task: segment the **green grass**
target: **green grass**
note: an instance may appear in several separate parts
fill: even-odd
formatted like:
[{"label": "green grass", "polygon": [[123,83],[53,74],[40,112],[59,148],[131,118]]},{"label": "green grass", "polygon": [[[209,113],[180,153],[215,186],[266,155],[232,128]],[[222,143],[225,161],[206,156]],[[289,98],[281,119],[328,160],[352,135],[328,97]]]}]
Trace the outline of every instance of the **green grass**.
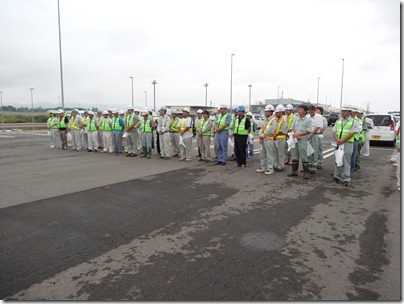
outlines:
[{"label": "green grass", "polygon": [[[3,115],[4,123],[32,123],[32,115],[24,114],[5,114]],[[34,122],[37,123],[46,123],[49,117],[48,115],[38,114],[39,115],[34,115]]]}]

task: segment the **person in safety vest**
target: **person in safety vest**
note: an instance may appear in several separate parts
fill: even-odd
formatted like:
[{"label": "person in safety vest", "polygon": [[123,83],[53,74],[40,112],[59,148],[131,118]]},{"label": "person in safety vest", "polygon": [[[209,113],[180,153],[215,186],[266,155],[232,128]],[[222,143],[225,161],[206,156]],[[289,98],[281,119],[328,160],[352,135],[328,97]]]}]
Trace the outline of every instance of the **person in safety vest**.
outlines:
[{"label": "person in safety vest", "polygon": [[159,134],[160,150],[160,155],[159,159],[163,159],[168,160],[171,158],[172,151],[171,153],[170,138],[170,132],[169,134],[171,120],[169,115],[167,113],[167,107],[163,106],[162,106],[159,111],[160,116],[158,122],[157,130],[155,131]]},{"label": "person in safety vest", "polygon": [[[287,133],[290,133],[291,126],[293,122],[293,121],[296,117],[296,116],[293,112],[293,105],[289,104],[285,107],[285,114],[287,121]],[[285,165],[290,165],[292,164],[291,159],[291,152],[286,150]],[[289,138],[287,134],[286,140]]]},{"label": "person in safety vest", "polygon": [[179,121],[178,114],[177,110],[173,109],[171,112],[170,128],[169,129],[171,143],[173,151],[173,157],[179,157],[180,152],[179,141],[180,143],[179,126]]},{"label": "person in safety vest", "polygon": [[195,157],[200,157],[200,161],[201,159],[201,137],[198,136],[198,133],[200,133],[200,122],[202,119],[203,110],[199,109],[197,111],[197,116],[195,120],[195,121],[196,137],[198,151],[198,155]]},{"label": "person in safety vest", "polygon": [[322,143],[324,135],[323,134],[324,130],[328,127],[328,123],[326,117],[323,116],[324,109],[320,106],[316,106],[315,109],[316,113],[322,115],[323,126],[322,127],[319,131],[318,134],[320,141],[318,148],[317,159],[317,169],[322,169],[323,163],[323,152]]},{"label": "person in safety vest", "polygon": [[94,117],[94,112],[89,110],[88,114],[89,116],[87,128],[88,132],[88,152],[98,152],[98,126],[96,117]]},{"label": "person in safety vest", "polygon": [[103,117],[102,123],[103,124],[99,125],[99,130],[101,129],[102,130],[103,138],[103,150],[102,152],[106,153],[108,152],[110,154],[114,152],[113,148],[112,139],[112,118],[108,116],[108,111],[102,111]]},{"label": "person in safety vest", "polygon": [[215,134],[217,120],[218,116],[222,113],[221,112],[220,106],[217,110],[216,114],[215,114],[211,116],[212,124],[212,128],[211,133],[212,131],[212,136],[214,143],[214,150],[215,156],[212,158],[217,159],[218,159],[218,153],[217,151],[218,147],[218,143],[215,138],[216,138],[216,132]]},{"label": "person in safety vest", "polygon": [[88,148],[88,130],[87,128],[89,116],[88,118],[88,112],[86,109],[83,113],[82,121],[83,119],[82,126],[81,138],[82,148],[85,150],[89,149]]},{"label": "person in safety vest", "polygon": [[58,118],[56,117],[56,113],[54,110],[50,110],[52,111],[49,111],[49,116],[50,116],[47,121],[47,128],[49,133],[50,139],[50,148],[52,149],[56,147],[56,143],[58,130]]},{"label": "person in safety vest", "polygon": [[234,143],[233,144],[233,150],[231,155],[231,159],[232,161],[236,161],[235,151],[234,138],[234,125],[236,118],[237,120],[238,114],[238,108],[237,108],[233,110],[233,115],[231,115],[231,121],[229,127],[229,134],[230,142]]},{"label": "person in safety vest", "polygon": [[61,145],[59,148],[60,149],[66,150],[67,148],[67,138],[66,136],[68,132],[67,126],[69,121],[65,114],[66,113],[62,110],[58,110],[57,113],[59,114],[58,121],[58,128],[60,137]]},{"label": "person in safety vest", "polygon": [[281,104],[275,108],[275,113],[276,129],[274,135],[273,134],[274,140],[274,172],[280,172],[284,170],[284,161],[286,152],[286,148],[287,120],[284,114],[285,107]]},{"label": "person in safety vest", "polygon": [[249,120],[250,118],[251,126],[251,131],[249,136],[252,136],[252,140],[248,139],[248,145],[246,153],[246,157],[250,156],[250,158],[253,158],[254,152],[254,133],[257,129],[257,125],[253,117],[253,115],[251,112],[247,112],[247,114],[246,115]]},{"label": "person in safety vest", "polygon": [[255,171],[263,174],[270,175],[274,173],[274,169],[275,155],[274,151],[275,147],[274,140],[274,135],[276,132],[277,127],[276,116],[273,115],[274,109],[273,105],[267,105],[264,110],[265,122],[259,133],[259,140],[261,147],[261,151],[260,155],[261,167]]},{"label": "person in safety vest", "polygon": [[124,122],[123,118],[119,115],[119,113],[117,109],[115,109],[111,112],[113,113],[112,122],[112,138],[114,153],[119,156],[123,154],[122,136],[123,134],[124,126]]},{"label": "person in safety vest", "polygon": [[355,121],[359,128],[355,130],[353,150],[351,158],[351,164],[350,175],[352,176],[355,170],[356,162],[358,151],[359,144],[360,134],[362,130],[362,121],[357,117],[358,109],[357,107],[352,107],[351,116]]},{"label": "person in safety vest", "polygon": [[365,118],[362,114],[366,111],[362,108],[358,108],[357,113],[357,117],[359,124],[363,126],[362,127],[361,131],[356,135],[358,138],[358,151],[355,162],[354,171],[359,171],[361,167],[360,166],[360,159],[362,147],[366,139],[367,124]]},{"label": "person in safety vest", "polygon": [[[97,139],[98,143],[98,149],[104,149],[103,148],[103,130],[101,128],[102,123],[104,118],[102,114],[102,111],[98,110],[100,111],[97,111],[97,115],[96,120],[98,127],[98,135]],[[103,150],[99,150],[101,151]]]},{"label": "person in safety vest", "polygon": [[291,148],[292,162],[292,172],[287,175],[288,177],[298,176],[299,159],[301,159],[303,168],[303,178],[308,180],[308,166],[309,166],[307,153],[308,143],[308,137],[310,133],[313,129],[312,120],[306,116],[309,108],[305,105],[300,105],[298,108],[298,117],[294,119],[291,128],[291,132],[294,140],[296,140],[295,147]]},{"label": "person in safety vest", "polygon": [[81,132],[83,124],[83,122],[82,118],[79,114],[78,110],[77,109],[73,109],[71,114],[72,114],[70,125],[72,136],[72,151],[74,151],[78,152],[81,148]]},{"label": "person in safety vest", "polygon": [[136,126],[139,122],[138,116],[134,114],[134,108],[130,105],[129,105],[127,110],[127,114],[125,117],[125,131],[129,134],[127,138],[127,157],[136,157],[137,155],[138,130],[137,130]]},{"label": "person in safety vest", "polygon": [[141,113],[143,117],[142,121],[141,119],[140,129],[142,140],[142,146],[143,152],[141,158],[146,158],[146,156],[149,160],[151,158],[152,148],[152,142],[153,138],[152,136],[153,130],[155,126],[155,122],[152,116],[153,115],[150,115],[148,111],[142,111]]},{"label": "person in safety vest", "polygon": [[227,160],[228,156],[228,147],[229,131],[229,127],[231,123],[231,114],[227,113],[227,105],[220,105],[220,114],[216,117],[215,132],[215,140],[217,144],[217,152],[218,160],[217,165],[226,165]]},{"label": "person in safety vest", "polygon": [[203,111],[202,117],[199,123],[200,129],[199,133],[197,133],[197,138],[198,136],[201,140],[201,157],[199,161],[202,161],[209,162],[211,157],[210,148],[210,140],[211,136],[212,122],[210,118],[209,117],[209,113],[206,109],[205,111]]},{"label": "person in safety vest", "polygon": [[314,105],[310,105],[309,107],[308,105],[308,110],[309,114],[307,115],[312,121],[312,125],[313,129],[310,133],[308,137],[309,143],[312,147],[314,151],[311,155],[308,156],[309,164],[308,172],[312,174],[316,174],[318,162],[318,155],[321,143],[319,136],[323,127],[323,121],[322,116],[315,111],[315,107]]},{"label": "person in safety vest", "polygon": [[192,153],[192,140],[193,136],[192,127],[192,119],[189,115],[190,110],[188,109],[190,108],[184,108],[183,111],[183,117],[180,119],[179,124],[179,130],[182,141],[182,143],[180,143],[180,152],[181,156],[179,160],[182,161],[191,161]]},{"label": "person in safety vest", "polygon": [[341,107],[341,116],[336,122],[333,128],[333,137],[337,145],[337,149],[341,147],[343,150],[342,166],[337,166],[337,163],[335,161],[334,168],[334,176],[333,180],[338,183],[342,182],[344,186],[350,186],[351,176],[350,172],[351,164],[351,159],[353,151],[354,140],[354,136],[358,127],[356,120],[351,116],[353,106],[346,104]]},{"label": "person in safety vest", "polygon": [[234,124],[233,132],[234,136],[234,140],[235,154],[237,163],[236,167],[246,167],[246,151],[247,145],[248,135],[251,131],[251,120],[246,117],[245,112],[245,107],[241,105],[238,108],[238,117],[235,119]]}]

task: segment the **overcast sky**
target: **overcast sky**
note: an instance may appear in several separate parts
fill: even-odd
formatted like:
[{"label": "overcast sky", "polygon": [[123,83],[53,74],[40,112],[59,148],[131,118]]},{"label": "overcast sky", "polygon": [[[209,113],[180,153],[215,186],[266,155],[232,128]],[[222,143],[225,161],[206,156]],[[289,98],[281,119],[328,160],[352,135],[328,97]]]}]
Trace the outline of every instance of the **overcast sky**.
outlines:
[{"label": "overcast sky", "polygon": [[[316,102],[319,76],[319,102],[339,107],[341,93],[342,59],[344,64],[343,102],[364,106],[370,103],[370,110],[381,113],[400,109],[400,2],[395,0],[243,0],[205,0],[201,1],[183,0],[60,0],[65,107],[84,106],[124,108],[131,103],[131,76],[133,76],[135,105],[144,107],[147,90],[147,105],[153,108],[153,80],[157,80],[156,91],[156,107],[164,105],[203,105],[205,101],[205,83],[208,83],[208,105],[211,100],[216,106],[230,103],[231,54],[236,54],[233,58],[233,105],[248,104],[250,83],[252,102],[277,97],[278,86],[284,98]],[[0,85],[4,105],[32,105],[29,88],[34,87],[34,105],[57,106],[61,95],[60,79],[57,0],[0,0],[1,45],[0,50]]]}]

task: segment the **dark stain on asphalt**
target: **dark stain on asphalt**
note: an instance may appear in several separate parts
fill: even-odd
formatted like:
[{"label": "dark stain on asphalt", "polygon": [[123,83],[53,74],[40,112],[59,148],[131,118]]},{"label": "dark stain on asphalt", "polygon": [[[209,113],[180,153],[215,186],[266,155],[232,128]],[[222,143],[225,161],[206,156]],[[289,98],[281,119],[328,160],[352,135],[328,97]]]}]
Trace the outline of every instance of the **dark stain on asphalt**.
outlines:
[{"label": "dark stain on asphalt", "polygon": [[[386,226],[387,216],[380,212],[374,212],[367,218],[365,225],[365,230],[359,238],[360,244],[360,254],[359,258],[356,262],[359,267],[356,267],[354,271],[348,275],[348,279],[357,287],[358,295],[348,294],[346,295],[352,300],[376,300],[375,296],[376,292],[363,292],[367,289],[359,288],[367,283],[373,282],[379,279],[379,275],[382,271],[382,267],[389,264],[389,261],[386,256],[386,245],[384,239],[384,237],[388,231]],[[370,298],[366,297],[370,294]]]}]

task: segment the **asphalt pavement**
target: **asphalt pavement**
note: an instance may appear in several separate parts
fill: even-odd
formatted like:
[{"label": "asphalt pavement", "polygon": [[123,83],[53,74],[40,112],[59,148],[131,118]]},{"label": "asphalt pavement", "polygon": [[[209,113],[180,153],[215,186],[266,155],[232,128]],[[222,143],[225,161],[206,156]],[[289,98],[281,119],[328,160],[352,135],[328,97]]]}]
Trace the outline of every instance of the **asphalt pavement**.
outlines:
[{"label": "asphalt pavement", "polygon": [[233,161],[226,166],[201,163],[195,159],[188,163],[171,160],[158,160],[154,153],[152,159],[130,158],[99,153],[76,152],[50,149],[44,131],[0,133],[0,298],[22,300],[202,300],[251,301],[300,300],[401,300],[400,278],[400,192],[396,190],[395,167],[385,163],[393,149],[379,145],[372,146],[370,159],[361,161],[361,171],[355,172],[350,188],[332,182],[333,160],[329,129],[324,144],[325,166],[308,180],[286,177],[291,168],[270,176],[254,172],[259,166],[259,154],[248,160],[246,168],[236,168]]}]

